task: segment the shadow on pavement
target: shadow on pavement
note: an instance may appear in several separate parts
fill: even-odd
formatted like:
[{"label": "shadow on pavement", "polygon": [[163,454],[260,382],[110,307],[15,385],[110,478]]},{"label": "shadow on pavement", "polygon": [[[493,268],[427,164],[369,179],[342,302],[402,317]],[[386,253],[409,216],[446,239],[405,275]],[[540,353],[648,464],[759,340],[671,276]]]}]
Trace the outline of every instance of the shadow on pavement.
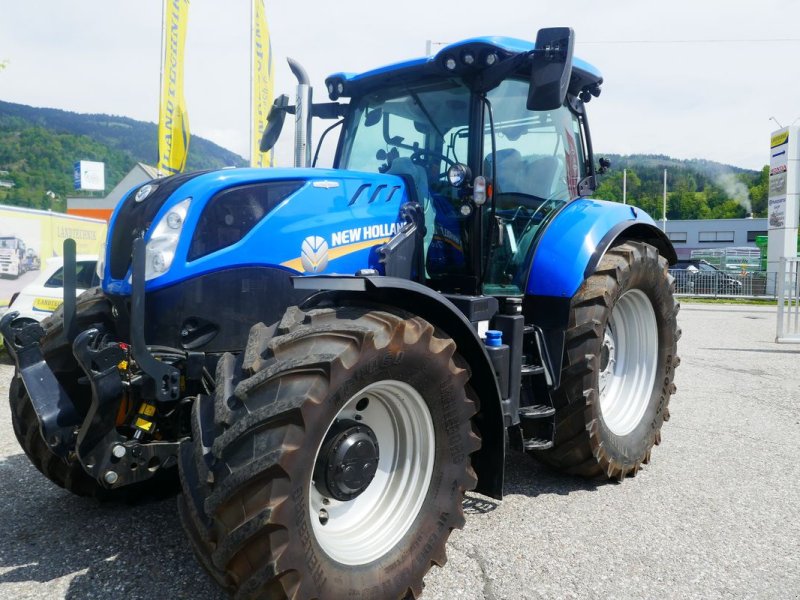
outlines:
[{"label": "shadow on pavement", "polygon": [[[531,497],[550,494],[563,495],[578,491],[595,491],[602,485],[617,485],[615,481],[592,480],[557,472],[522,452],[508,450],[506,456],[506,467],[505,474],[504,495],[521,495]],[[500,506],[500,502],[482,495],[467,492],[463,505],[465,514],[485,514],[493,511]]]},{"label": "shadow on pavement", "polygon": [[136,506],[99,504],[95,501],[74,496],[52,484],[31,465],[23,453],[0,460],[0,529],[3,533],[3,542],[0,546],[0,584],[28,582],[45,582],[72,575],[65,598],[225,598],[194,559],[179,522],[175,499],[169,499]]},{"label": "shadow on pavement", "polygon": [[557,472],[524,453],[515,451],[508,451],[506,460],[505,495],[516,494],[532,497],[551,494],[564,495],[579,491],[596,491],[600,486],[617,484],[613,481],[593,480]]},{"label": "shadow on pavement", "polygon": [[715,347],[714,347],[705,347],[701,350],[720,351],[746,352],[780,354],[800,354],[800,349],[795,350],[787,348],[783,349],[768,349],[746,348]]}]

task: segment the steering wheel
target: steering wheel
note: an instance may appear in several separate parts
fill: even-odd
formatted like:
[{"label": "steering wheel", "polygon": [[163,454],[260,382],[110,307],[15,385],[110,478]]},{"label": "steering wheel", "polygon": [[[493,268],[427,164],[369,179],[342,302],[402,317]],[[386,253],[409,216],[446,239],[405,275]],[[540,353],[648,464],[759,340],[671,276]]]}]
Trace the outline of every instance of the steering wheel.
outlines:
[{"label": "steering wheel", "polygon": [[[413,151],[410,157],[412,161],[415,164],[425,167],[427,170],[427,166],[431,164],[431,159],[436,159],[445,163],[448,168],[458,163],[443,154],[434,151],[418,148]],[[443,179],[447,177],[447,169],[445,171],[439,174],[439,178]]]}]

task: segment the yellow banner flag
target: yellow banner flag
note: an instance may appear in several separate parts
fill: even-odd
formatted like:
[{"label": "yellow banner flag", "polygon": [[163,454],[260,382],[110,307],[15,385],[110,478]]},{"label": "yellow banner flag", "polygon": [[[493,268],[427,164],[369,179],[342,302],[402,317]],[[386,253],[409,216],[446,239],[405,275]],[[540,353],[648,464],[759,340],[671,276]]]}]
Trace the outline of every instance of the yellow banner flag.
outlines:
[{"label": "yellow banner flag", "polygon": [[272,165],[270,152],[262,153],[259,148],[261,137],[267,123],[267,119],[273,100],[272,54],[270,37],[265,15],[263,0],[252,0],[251,49],[251,167],[268,167]]},{"label": "yellow banner flag", "polygon": [[188,118],[183,91],[184,51],[188,18],[189,0],[164,0],[164,27],[162,75],[158,133],[159,149],[158,170],[167,175],[178,173],[184,170],[188,153],[190,137]]}]

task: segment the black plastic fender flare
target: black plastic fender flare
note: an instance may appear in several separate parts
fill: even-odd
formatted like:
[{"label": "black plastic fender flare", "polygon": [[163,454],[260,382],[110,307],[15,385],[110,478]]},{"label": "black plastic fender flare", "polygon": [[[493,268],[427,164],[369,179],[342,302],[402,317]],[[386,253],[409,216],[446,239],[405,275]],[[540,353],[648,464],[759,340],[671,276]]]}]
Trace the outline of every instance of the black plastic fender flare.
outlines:
[{"label": "black plastic fender flare", "polygon": [[309,308],[325,300],[339,300],[362,301],[396,307],[420,316],[445,332],[455,341],[460,355],[469,363],[472,373],[470,384],[480,400],[480,409],[474,420],[482,440],[481,448],[472,455],[472,464],[479,480],[475,491],[493,498],[502,499],[504,475],[505,445],[505,430],[500,393],[491,361],[477,332],[457,307],[440,294],[418,283],[404,279],[381,276],[309,276],[292,278],[294,288],[319,291],[303,301],[302,308]]},{"label": "black plastic fender flare", "polygon": [[600,261],[611,246],[618,240],[631,240],[644,242],[654,246],[670,265],[677,263],[677,254],[667,235],[659,228],[648,223],[633,221],[622,221],[608,231],[597,245],[584,271],[584,280],[592,275]]}]

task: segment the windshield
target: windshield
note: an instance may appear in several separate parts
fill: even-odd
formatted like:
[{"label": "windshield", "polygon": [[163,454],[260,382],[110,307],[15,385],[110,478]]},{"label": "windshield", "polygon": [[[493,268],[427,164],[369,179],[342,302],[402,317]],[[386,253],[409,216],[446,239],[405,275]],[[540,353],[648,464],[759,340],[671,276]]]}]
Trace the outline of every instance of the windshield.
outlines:
[{"label": "windshield", "polygon": [[17,249],[17,238],[0,238],[0,248],[13,249]]}]

